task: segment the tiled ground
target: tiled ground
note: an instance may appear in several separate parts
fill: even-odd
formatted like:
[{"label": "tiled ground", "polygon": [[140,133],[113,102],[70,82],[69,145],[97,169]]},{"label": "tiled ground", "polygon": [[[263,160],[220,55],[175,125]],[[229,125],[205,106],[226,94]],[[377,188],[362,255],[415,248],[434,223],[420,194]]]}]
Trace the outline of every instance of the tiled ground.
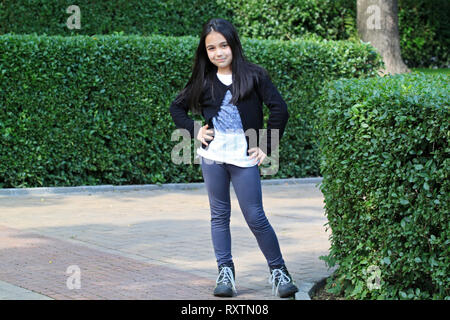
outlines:
[{"label": "tiled ground", "polygon": [[[11,196],[0,196],[0,280],[54,299],[216,299],[211,293],[218,273],[211,241],[208,197],[204,187],[186,190],[153,190],[143,191]],[[317,281],[331,273],[318,257],[327,254],[329,231],[325,230],[324,202],[321,192],[314,184],[263,185],[263,203],[266,214],[277,234],[286,264],[297,283]],[[252,233],[247,226],[240,210],[233,188],[231,188],[232,202],[231,230],[232,234],[232,247],[237,276],[238,299],[280,299],[271,295],[271,286],[267,281],[269,273],[265,260]],[[68,289],[67,282],[72,275],[66,272],[68,267],[73,265],[79,267],[81,289]]]}]

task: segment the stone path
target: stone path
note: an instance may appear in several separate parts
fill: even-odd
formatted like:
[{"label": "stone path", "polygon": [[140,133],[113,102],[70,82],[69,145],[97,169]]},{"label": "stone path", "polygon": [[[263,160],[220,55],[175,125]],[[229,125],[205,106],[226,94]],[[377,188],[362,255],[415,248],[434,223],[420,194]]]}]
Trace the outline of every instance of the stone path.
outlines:
[{"label": "stone path", "polygon": [[[10,195],[7,190],[0,191],[0,299],[209,299],[218,299],[211,294],[217,275],[217,269],[211,241],[209,206],[206,190],[203,184],[194,184],[183,188],[164,187],[155,189],[135,188],[122,188],[118,191],[95,192],[95,188],[81,192],[64,192],[64,188],[49,189],[20,195]],[[323,197],[316,183],[300,179],[294,179],[286,183],[263,181],[263,202],[265,213],[277,234],[287,267],[298,285],[313,283],[331,274],[323,261],[317,258],[328,253],[330,231],[326,231]],[[267,265],[254,237],[244,220],[232,187],[231,186],[232,206],[231,226],[233,259],[235,263],[238,296],[231,299],[281,299],[272,295]],[[79,274],[79,289],[75,280]]]}]

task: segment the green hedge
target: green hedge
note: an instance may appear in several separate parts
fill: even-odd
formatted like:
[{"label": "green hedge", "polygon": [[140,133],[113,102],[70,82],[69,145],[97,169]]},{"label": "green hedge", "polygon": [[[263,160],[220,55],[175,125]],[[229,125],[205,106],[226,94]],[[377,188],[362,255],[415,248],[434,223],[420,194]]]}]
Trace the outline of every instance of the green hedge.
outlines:
[{"label": "green hedge", "polygon": [[[2,35],[0,42],[0,187],[27,187],[114,184],[135,184],[202,181],[200,166],[193,163],[193,145],[190,165],[177,165],[171,162],[171,150],[178,142],[171,142],[171,134],[176,129],[168,109],[175,96],[185,85],[190,74],[195,50],[199,39],[195,37],[85,36],[66,37],[62,36]],[[375,75],[381,59],[369,45],[346,42],[299,40],[293,42],[270,40],[263,41],[241,38],[244,49],[249,60],[265,67],[287,103],[291,116],[280,149],[280,169],[276,175],[262,177],[269,178],[319,176],[318,150],[313,125],[316,114],[312,104],[324,82],[342,77],[362,78]],[[192,116],[196,120],[201,120],[200,116]],[[267,121],[268,110],[264,108]]]},{"label": "green hedge", "polygon": [[[212,17],[220,17],[230,20],[237,28],[241,36],[258,39],[270,39],[289,40],[313,34],[321,38],[332,40],[358,39],[356,28],[356,0],[260,0],[256,1],[240,0],[175,0],[165,1],[153,0],[149,1],[135,0],[101,1],[94,2],[86,0],[80,0],[76,2],[81,11],[81,30],[69,30],[65,24],[70,14],[65,11],[70,5],[74,4],[72,0],[42,0],[38,1],[20,0],[5,0],[0,3],[0,34],[11,33],[21,34],[76,35],[110,34],[121,31],[125,34],[180,36],[195,36],[199,35],[202,24]],[[450,4],[449,0],[399,0],[399,26],[402,56],[409,67],[427,67],[431,66],[446,67],[450,65],[449,55],[450,29],[449,24]]]},{"label": "green hedge", "polygon": [[[222,16],[229,17],[231,12],[225,7],[217,4],[213,1],[205,0],[172,0],[168,1],[152,0],[148,1],[134,0],[99,1],[81,0],[75,1],[69,0],[39,0],[35,1],[23,0],[3,0],[0,4],[0,33],[29,34],[33,33],[51,35],[81,35],[112,34],[116,32],[123,32],[130,35],[147,35],[156,34],[169,36],[198,35],[201,30],[201,25],[207,21],[207,17]],[[81,20],[81,29],[69,29],[66,24],[67,20],[72,14],[65,12],[70,5],[76,5],[80,8]]]},{"label": "green hedge", "polygon": [[311,32],[327,39],[343,39],[349,36],[343,20],[346,12],[354,6],[350,0],[261,0],[256,1],[238,0],[174,0],[166,1],[152,0],[148,1],[136,0],[101,1],[94,2],[86,0],[80,0],[76,2],[81,12],[81,29],[67,29],[66,22],[71,13],[66,13],[66,8],[76,3],[70,0],[42,0],[38,1],[18,0],[5,0],[0,3],[0,33],[63,35],[78,35],[111,34],[115,32],[144,35],[156,34],[170,36],[196,36],[200,33],[202,24],[212,17],[221,17],[232,21],[239,30],[241,36],[257,38],[288,40],[288,36],[297,38]]},{"label": "green hedge", "polygon": [[[330,267],[338,266],[327,286],[331,292],[343,294],[348,298],[363,299],[450,299],[450,222],[449,218],[450,168],[449,154],[450,80],[446,75],[429,76],[418,74],[359,80],[341,80],[330,83],[322,92],[315,105],[320,106],[317,128],[320,138],[321,162],[320,166],[323,177],[321,188],[324,195],[328,227],[332,232],[329,256],[322,257]],[[381,279],[380,288],[372,287],[366,283],[375,284],[376,272]]]}]

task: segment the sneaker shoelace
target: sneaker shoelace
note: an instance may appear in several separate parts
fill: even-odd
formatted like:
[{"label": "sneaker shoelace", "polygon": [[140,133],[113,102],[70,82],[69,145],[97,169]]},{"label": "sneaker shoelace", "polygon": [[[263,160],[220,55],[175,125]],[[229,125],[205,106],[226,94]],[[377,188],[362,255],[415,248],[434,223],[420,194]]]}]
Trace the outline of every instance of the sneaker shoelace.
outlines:
[{"label": "sneaker shoelace", "polygon": [[289,283],[291,280],[287,274],[281,269],[276,269],[272,270],[272,273],[269,279],[269,283],[272,284],[272,293],[273,295],[277,295],[279,286],[282,285]]},{"label": "sneaker shoelace", "polygon": [[[220,271],[220,272],[216,281],[216,285],[217,284],[221,282],[226,283],[230,282],[232,286],[234,292],[237,293],[237,291],[235,287],[235,283],[233,273],[231,268],[229,267],[223,267]],[[222,276],[222,280],[221,278]]]}]

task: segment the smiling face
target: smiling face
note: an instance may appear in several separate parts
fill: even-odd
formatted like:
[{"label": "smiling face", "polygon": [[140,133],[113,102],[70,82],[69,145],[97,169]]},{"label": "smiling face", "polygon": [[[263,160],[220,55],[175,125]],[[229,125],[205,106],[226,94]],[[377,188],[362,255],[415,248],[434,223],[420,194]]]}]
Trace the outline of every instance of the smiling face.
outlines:
[{"label": "smiling face", "polygon": [[218,67],[218,73],[223,74],[232,74],[231,62],[232,64],[232,51],[225,38],[222,34],[215,31],[211,31],[205,38],[205,45],[208,56],[211,62]]}]

